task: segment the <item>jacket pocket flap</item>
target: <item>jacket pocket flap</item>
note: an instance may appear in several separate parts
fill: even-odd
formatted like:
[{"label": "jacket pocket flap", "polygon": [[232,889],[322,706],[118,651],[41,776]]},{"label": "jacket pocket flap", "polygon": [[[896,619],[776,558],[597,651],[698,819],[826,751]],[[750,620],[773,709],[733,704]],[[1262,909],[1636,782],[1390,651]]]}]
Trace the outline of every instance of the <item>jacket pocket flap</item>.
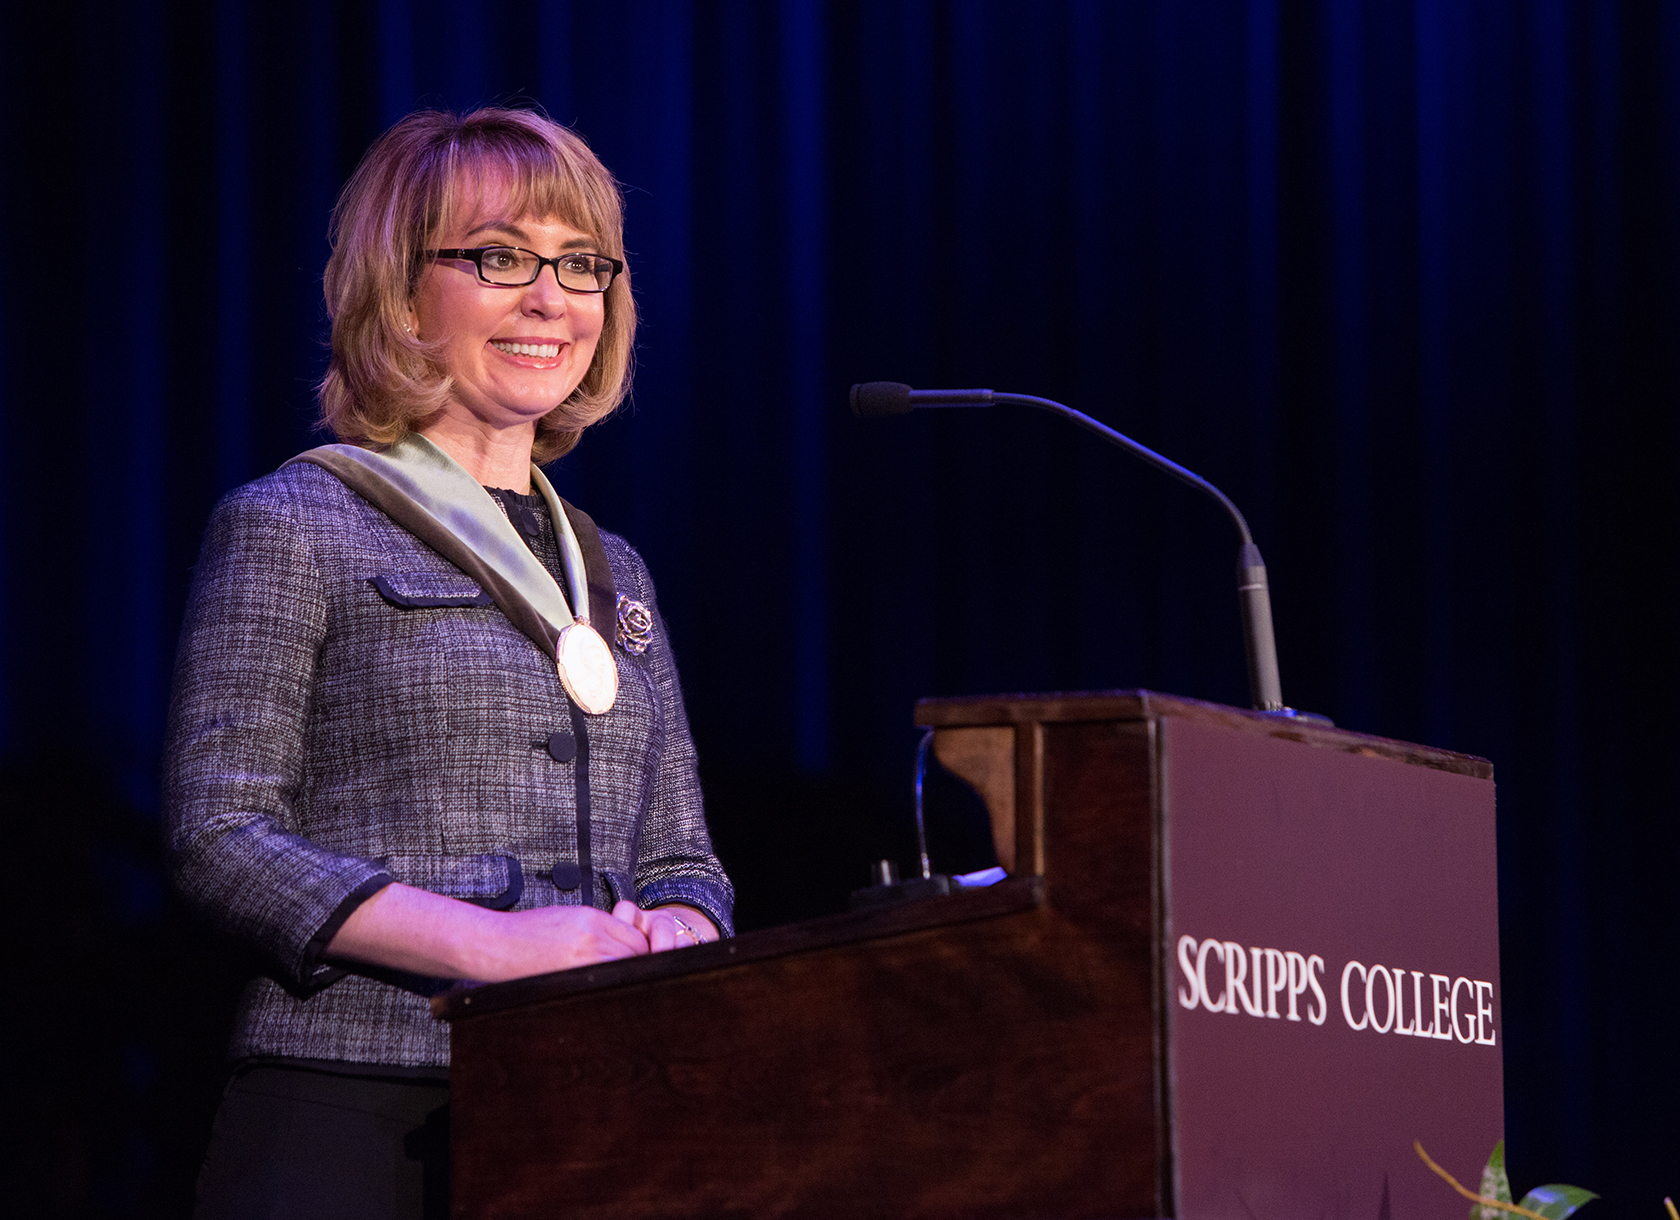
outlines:
[{"label": "jacket pocket flap", "polygon": [[522,869],[517,858],[498,854],[470,855],[449,855],[414,853],[400,853],[382,857],[378,862],[398,882],[496,910],[508,909],[518,901],[523,889]]},{"label": "jacket pocket flap", "polygon": [[383,573],[370,578],[370,582],[387,602],[406,608],[470,607],[492,605],[492,599],[477,582],[463,575],[436,573]]}]

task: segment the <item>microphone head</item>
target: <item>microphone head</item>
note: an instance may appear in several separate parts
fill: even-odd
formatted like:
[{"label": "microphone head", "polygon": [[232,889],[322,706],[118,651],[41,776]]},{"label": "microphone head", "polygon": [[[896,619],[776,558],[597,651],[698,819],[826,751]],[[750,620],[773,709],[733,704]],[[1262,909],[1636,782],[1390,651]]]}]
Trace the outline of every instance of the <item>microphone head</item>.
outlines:
[{"label": "microphone head", "polygon": [[851,411],[858,417],[869,418],[904,414],[912,411],[911,388],[908,384],[880,381],[852,385],[850,393]]}]

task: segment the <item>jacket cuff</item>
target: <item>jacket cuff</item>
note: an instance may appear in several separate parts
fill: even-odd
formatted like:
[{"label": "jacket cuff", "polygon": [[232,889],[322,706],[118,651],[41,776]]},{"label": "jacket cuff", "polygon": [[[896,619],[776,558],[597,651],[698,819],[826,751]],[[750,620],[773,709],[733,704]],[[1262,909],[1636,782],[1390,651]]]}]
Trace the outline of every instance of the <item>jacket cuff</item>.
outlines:
[{"label": "jacket cuff", "polygon": [[637,905],[647,910],[663,904],[682,903],[704,912],[717,928],[721,937],[731,937],[735,934],[732,919],[732,895],[726,887],[707,879],[695,877],[675,877],[652,882],[638,892]]},{"label": "jacket cuff", "polygon": [[321,959],[334,936],[358,907],[395,880],[387,873],[381,872],[359,883],[338,905],[305,945],[303,955],[297,969],[299,983],[308,991],[316,991],[329,985],[347,973],[345,968],[324,964]]}]

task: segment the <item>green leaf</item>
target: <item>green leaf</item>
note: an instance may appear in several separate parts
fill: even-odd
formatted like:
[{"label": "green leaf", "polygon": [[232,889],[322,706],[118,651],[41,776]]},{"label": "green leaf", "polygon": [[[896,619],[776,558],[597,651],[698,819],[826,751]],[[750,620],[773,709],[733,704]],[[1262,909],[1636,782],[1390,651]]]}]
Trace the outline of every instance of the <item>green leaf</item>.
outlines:
[{"label": "green leaf", "polygon": [[[1482,1196],[1507,1203],[1513,1200],[1505,1167],[1503,1138],[1496,1144],[1483,1171],[1479,1191]],[[1470,1220],[1511,1220],[1512,1213],[1474,1203],[1470,1209]]]},{"label": "green leaf", "polygon": [[1599,1197],[1594,1193],[1578,1187],[1559,1184],[1551,1184],[1532,1189],[1521,1201],[1520,1205],[1552,1220],[1564,1220],[1585,1203]]}]

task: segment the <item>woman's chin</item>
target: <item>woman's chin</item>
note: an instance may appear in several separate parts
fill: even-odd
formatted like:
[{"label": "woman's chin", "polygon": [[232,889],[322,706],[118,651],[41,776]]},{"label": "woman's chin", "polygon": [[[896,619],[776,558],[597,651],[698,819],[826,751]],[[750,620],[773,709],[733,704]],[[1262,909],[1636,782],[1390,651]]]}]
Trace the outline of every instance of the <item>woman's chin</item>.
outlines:
[{"label": "woman's chin", "polygon": [[448,403],[438,417],[419,430],[421,434],[435,440],[441,437],[476,435],[485,437],[496,436],[511,440],[523,433],[534,438],[536,424],[554,407],[535,405],[511,409],[505,406],[477,403],[467,404],[456,401]]}]

